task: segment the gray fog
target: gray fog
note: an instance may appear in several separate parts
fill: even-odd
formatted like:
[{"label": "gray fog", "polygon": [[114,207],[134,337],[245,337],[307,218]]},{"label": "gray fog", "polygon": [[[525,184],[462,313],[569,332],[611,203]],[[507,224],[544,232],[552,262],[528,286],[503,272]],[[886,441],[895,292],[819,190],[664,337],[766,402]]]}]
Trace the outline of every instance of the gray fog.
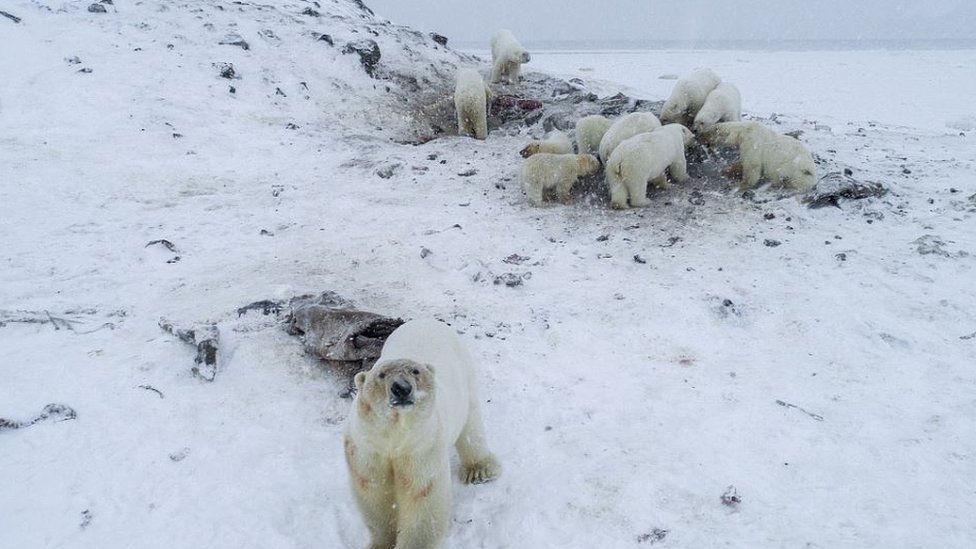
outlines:
[{"label": "gray fog", "polygon": [[487,43],[495,29],[511,29],[523,42],[575,40],[597,41],[628,40],[706,41],[711,40],[962,40],[976,40],[976,0],[578,0],[365,0],[367,5],[380,17],[421,30],[438,32],[459,43]]}]

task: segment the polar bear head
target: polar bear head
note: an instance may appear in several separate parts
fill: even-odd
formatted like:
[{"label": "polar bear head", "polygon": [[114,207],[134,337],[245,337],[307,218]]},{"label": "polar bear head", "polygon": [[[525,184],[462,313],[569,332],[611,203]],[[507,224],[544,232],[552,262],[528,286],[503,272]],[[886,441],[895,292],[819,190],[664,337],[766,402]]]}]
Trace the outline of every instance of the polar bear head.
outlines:
[{"label": "polar bear head", "polygon": [[577,170],[578,176],[588,176],[597,173],[600,169],[601,165],[599,160],[596,156],[589,154],[580,154],[576,156],[577,162]]},{"label": "polar bear head", "polygon": [[431,366],[407,359],[396,359],[379,362],[369,370],[357,373],[354,380],[358,395],[360,415],[367,416],[375,414],[380,417],[395,416],[415,412],[422,413],[433,405],[435,382],[434,370]]}]

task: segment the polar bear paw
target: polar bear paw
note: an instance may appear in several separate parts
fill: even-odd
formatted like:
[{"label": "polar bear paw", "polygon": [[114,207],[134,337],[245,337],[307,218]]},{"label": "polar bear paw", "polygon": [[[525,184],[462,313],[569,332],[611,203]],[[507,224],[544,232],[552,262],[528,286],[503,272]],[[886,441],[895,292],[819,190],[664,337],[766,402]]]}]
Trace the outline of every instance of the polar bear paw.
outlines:
[{"label": "polar bear paw", "polygon": [[486,483],[495,479],[500,474],[501,468],[499,462],[494,456],[489,454],[488,456],[476,461],[462,465],[461,475],[461,480],[466,484],[479,484]]}]

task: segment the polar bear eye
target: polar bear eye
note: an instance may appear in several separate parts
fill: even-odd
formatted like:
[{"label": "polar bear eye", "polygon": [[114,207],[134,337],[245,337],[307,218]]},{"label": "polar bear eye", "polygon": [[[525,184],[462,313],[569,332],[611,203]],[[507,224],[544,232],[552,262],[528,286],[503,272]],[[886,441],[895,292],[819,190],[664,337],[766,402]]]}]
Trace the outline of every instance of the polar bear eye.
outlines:
[{"label": "polar bear eye", "polygon": [[379,375],[378,373],[378,378],[381,379],[385,379],[386,375],[386,373],[380,373]]},{"label": "polar bear eye", "polygon": [[413,375],[418,376],[420,373],[419,369],[415,368],[412,371],[412,373]]}]

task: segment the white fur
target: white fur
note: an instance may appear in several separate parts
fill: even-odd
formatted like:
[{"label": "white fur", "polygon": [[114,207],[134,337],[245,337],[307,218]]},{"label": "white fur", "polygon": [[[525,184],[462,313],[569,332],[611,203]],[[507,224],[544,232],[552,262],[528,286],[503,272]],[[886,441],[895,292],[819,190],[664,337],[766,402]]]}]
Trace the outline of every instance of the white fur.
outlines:
[{"label": "white fur", "polygon": [[631,207],[644,207],[651,203],[646,196],[648,182],[652,180],[659,187],[668,187],[665,170],[670,169],[671,177],[676,181],[683,181],[688,178],[685,149],[693,141],[693,136],[687,128],[678,124],[669,124],[651,132],[636,135],[622,142],[611,155],[606,165],[606,180],[609,189],[611,206],[617,209],[626,209],[629,201]]},{"label": "white fur", "polygon": [[[345,450],[352,488],[362,515],[371,535],[371,548],[439,548],[449,526],[452,487],[450,476],[450,447],[455,445],[460,459],[461,476],[464,481],[478,483],[490,480],[498,474],[500,465],[485,445],[473,362],[453,329],[435,320],[413,320],[402,325],[390,335],[376,364],[369,371],[356,374],[357,395],[346,426]],[[414,403],[407,405],[395,405],[392,385],[403,381],[414,383]]]},{"label": "white fur", "polygon": [[601,115],[589,115],[578,120],[575,126],[575,136],[578,154],[587,154],[598,155],[600,142],[605,134],[612,124],[610,120]]},{"label": "white fur", "polygon": [[634,112],[621,117],[613,122],[601,139],[599,150],[599,157],[605,164],[615,148],[623,141],[638,134],[649,132],[661,127],[661,123],[654,114],[647,112]]},{"label": "white fur", "polygon": [[599,170],[600,164],[596,157],[586,154],[561,154],[539,153],[528,158],[524,161],[520,171],[520,181],[530,203],[537,206],[542,204],[545,191],[554,189],[559,200],[567,204],[570,200],[570,190],[579,177],[595,173]]},{"label": "white fur", "polygon": [[708,94],[702,107],[695,116],[692,129],[696,134],[719,122],[741,121],[741,96],[737,86],[727,82],[722,82]]},{"label": "white fur", "polygon": [[459,135],[469,135],[481,140],[487,139],[487,92],[482,77],[476,70],[469,68],[463,68],[458,70],[454,97]]},{"label": "white fur", "polygon": [[521,150],[520,154],[524,159],[538,153],[565,154],[571,154],[573,151],[572,144],[566,134],[558,130],[554,130],[548,134],[544,140],[536,140],[530,141],[528,145]]},{"label": "white fur", "polygon": [[680,123],[687,126],[691,126],[698,111],[702,108],[707,96],[722,80],[712,70],[705,68],[696,71],[690,75],[677,81],[669,97],[663,106],[660,120],[664,123]]},{"label": "white fur", "polygon": [[514,84],[518,83],[521,68],[521,64],[529,62],[532,57],[510,31],[503,29],[496,32],[492,39],[491,45],[493,66],[490,79],[491,83],[507,83]]},{"label": "white fur", "polygon": [[816,167],[810,152],[799,140],[789,136],[782,135],[756,122],[722,122],[703,132],[703,141],[710,145],[738,147],[742,172],[741,190],[755,187],[761,178],[765,177],[775,186],[781,186],[799,192],[808,192],[816,183]]}]

